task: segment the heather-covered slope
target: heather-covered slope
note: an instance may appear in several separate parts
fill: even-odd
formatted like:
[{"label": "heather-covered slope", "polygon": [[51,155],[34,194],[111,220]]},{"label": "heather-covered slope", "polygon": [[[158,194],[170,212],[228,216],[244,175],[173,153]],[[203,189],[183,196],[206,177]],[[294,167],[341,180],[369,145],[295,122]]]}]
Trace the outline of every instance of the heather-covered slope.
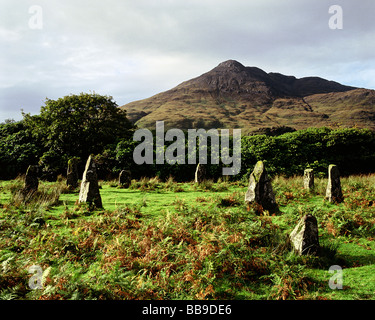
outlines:
[{"label": "heather-covered slope", "polygon": [[375,130],[375,91],[366,89],[360,89],[343,85],[317,77],[309,77],[298,79],[293,76],[287,76],[277,73],[267,73],[257,67],[246,67],[234,60],[227,60],[210,71],[196,78],[183,82],[174,88],[146,99],[130,103],[121,107],[127,110],[129,119],[139,126],[152,128],[157,120],[164,120],[167,128],[173,127],[182,129],[193,128],[243,128],[247,131],[253,131],[259,128],[282,126],[288,126],[298,129],[310,127],[329,126],[333,125],[366,127]]}]

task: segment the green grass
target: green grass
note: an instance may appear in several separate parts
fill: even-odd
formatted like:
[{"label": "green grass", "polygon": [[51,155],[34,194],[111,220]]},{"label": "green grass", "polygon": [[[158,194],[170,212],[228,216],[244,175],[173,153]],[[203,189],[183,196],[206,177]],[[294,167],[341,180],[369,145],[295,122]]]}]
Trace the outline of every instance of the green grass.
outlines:
[{"label": "green grass", "polygon": [[[133,181],[129,189],[118,188],[115,182],[100,182],[104,210],[95,210],[77,203],[79,190],[68,191],[64,180],[54,183],[41,182],[38,194],[26,202],[17,196],[23,180],[2,181],[0,185],[0,299],[374,299],[375,206],[372,202],[375,198],[375,175],[341,179],[346,202],[336,205],[324,201],[326,179],[316,179],[316,189],[311,192],[302,190],[302,177],[289,178],[277,177],[272,181],[281,213],[270,215],[267,211],[257,214],[243,202],[247,186],[242,182],[208,182],[198,185],[191,183],[175,183],[172,178],[163,183],[158,178]],[[291,250],[287,237],[303,214],[313,213],[318,219],[321,249],[318,256],[298,256]],[[343,290],[330,290],[328,283],[332,275],[328,271],[333,264],[343,267]],[[31,265],[39,265],[43,271],[41,279],[42,289],[31,290],[28,283],[32,275],[27,272]]]}]

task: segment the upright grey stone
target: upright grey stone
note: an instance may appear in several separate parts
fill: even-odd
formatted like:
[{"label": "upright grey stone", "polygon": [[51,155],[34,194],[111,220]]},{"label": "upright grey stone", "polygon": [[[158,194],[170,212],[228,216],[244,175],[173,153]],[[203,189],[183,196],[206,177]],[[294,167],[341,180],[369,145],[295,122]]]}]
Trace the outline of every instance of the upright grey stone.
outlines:
[{"label": "upright grey stone", "polygon": [[129,187],[131,183],[131,172],[128,170],[122,170],[119,175],[119,184],[120,186],[125,188],[129,188]]},{"label": "upright grey stone", "polygon": [[85,202],[91,205],[95,205],[98,208],[102,208],[102,202],[99,190],[96,168],[95,162],[92,156],[90,155],[87,161],[84,173],[83,174],[80,190],[79,197],[79,203]]},{"label": "upright grey stone", "polygon": [[341,186],[340,178],[340,174],[338,169],[336,165],[329,165],[328,174],[328,182],[326,192],[326,198],[329,202],[336,203],[341,203],[343,200],[343,196]]},{"label": "upright grey stone", "polygon": [[206,178],[206,169],[205,165],[198,163],[197,168],[196,166],[195,177],[195,183],[199,183],[203,182]]},{"label": "upright grey stone", "polygon": [[304,172],[304,176],[303,180],[304,184],[304,189],[310,190],[314,189],[314,173],[313,169],[306,169]]},{"label": "upright grey stone", "polygon": [[290,240],[292,244],[294,249],[299,255],[312,254],[317,253],[319,246],[318,227],[316,218],[309,214],[301,218],[297,225],[291,233],[290,236]]},{"label": "upright grey stone", "polygon": [[276,211],[278,208],[272,186],[271,181],[268,176],[264,165],[263,161],[258,161],[255,166],[253,171],[250,176],[250,179],[248,189],[245,195],[245,202],[251,203],[255,203],[259,204],[266,210],[272,211]]},{"label": "upright grey stone", "polygon": [[37,191],[38,189],[39,182],[38,175],[39,171],[39,167],[35,165],[30,165],[27,170],[25,177],[24,186],[24,190],[23,188],[24,193],[32,193]]},{"label": "upright grey stone", "polygon": [[67,176],[67,186],[70,188],[74,189],[78,187],[78,177],[79,179],[77,165],[78,160],[77,158],[73,158],[68,161]]}]

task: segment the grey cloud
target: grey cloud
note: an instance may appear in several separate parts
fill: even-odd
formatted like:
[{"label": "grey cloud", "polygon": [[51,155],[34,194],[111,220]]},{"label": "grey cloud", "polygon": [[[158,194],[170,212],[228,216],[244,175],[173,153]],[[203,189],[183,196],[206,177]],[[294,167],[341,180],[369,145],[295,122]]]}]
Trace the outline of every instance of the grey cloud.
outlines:
[{"label": "grey cloud", "polygon": [[[375,8],[373,0],[352,1],[346,0],[320,0],[251,1],[245,0],[194,0],[184,1],[174,0],[102,1],[74,0],[54,1],[41,0],[37,2],[43,9],[43,30],[32,30],[28,29],[28,7],[36,3],[30,0],[3,0],[0,6],[0,118],[13,117],[14,111],[22,105],[26,112],[37,113],[45,97],[56,98],[67,94],[93,90],[102,94],[112,95],[119,105],[138,99],[145,98],[160,91],[165,90],[211,69],[223,60],[236,59],[246,65],[258,66],[268,72],[279,72],[300,76],[316,75],[348,84],[366,87],[375,88],[375,71],[373,54],[375,45],[373,39],[375,28],[372,15]],[[329,15],[328,8],[333,4],[342,5],[344,12],[344,30],[330,30],[328,26]]]}]

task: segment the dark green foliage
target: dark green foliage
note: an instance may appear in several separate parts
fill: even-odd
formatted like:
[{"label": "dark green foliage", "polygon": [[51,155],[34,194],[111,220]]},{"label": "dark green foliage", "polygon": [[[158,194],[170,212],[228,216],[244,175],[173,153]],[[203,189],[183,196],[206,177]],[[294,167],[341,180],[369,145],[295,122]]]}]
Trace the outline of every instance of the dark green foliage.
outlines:
[{"label": "dark green foliage", "polygon": [[45,178],[54,180],[58,174],[65,173],[68,159],[72,157],[78,157],[82,160],[81,167],[90,154],[100,154],[104,152],[104,157],[109,159],[108,153],[115,148],[116,144],[122,139],[129,139],[133,136],[131,131],[133,127],[126,117],[126,112],[118,108],[116,103],[109,97],[96,94],[86,94],[82,93],[79,95],[71,95],[55,100],[47,99],[39,115],[31,116],[28,114],[24,114],[24,122],[26,126],[32,133],[34,141],[38,141],[38,143],[43,152],[40,159],[40,163],[43,167]]},{"label": "dark green foliage", "polygon": [[[333,163],[338,166],[342,175],[373,173],[373,164],[375,160],[375,133],[366,129],[345,129],[312,128],[304,130],[291,132],[276,136],[262,135],[242,136],[241,171],[234,179],[240,179],[244,176],[248,177],[255,164],[259,160],[265,160],[268,172],[272,175],[280,174],[285,176],[302,175],[306,168],[314,169],[316,176],[326,176],[329,164]],[[131,158],[134,148],[139,142],[123,140],[116,146],[116,167],[117,171],[128,167],[135,178],[159,176],[163,181],[172,175],[176,181],[193,181],[196,165],[188,164],[188,153],[185,154],[185,164],[177,164],[171,165],[167,163],[163,164],[141,165],[136,165]],[[219,179],[222,175],[222,164],[210,164],[211,146],[209,140],[207,148],[208,161],[207,174],[209,179]],[[232,140],[230,140],[230,155],[232,155]],[[169,145],[173,142],[165,142],[165,150]],[[154,160],[155,158],[155,133],[154,136]],[[187,133],[185,133],[186,147],[187,151]],[[199,149],[197,149],[197,158],[198,160]]]},{"label": "dark green foliage", "polygon": [[294,132],[297,130],[293,128],[286,126],[276,126],[278,127],[273,127],[261,128],[251,133],[251,135],[262,135],[273,136],[277,136],[290,132]]},{"label": "dark green foliage", "polygon": [[[55,100],[47,99],[39,115],[23,114],[24,118],[21,122],[8,121],[0,125],[0,164],[2,168],[0,179],[9,179],[25,173],[29,164],[38,164],[42,167],[41,177],[48,180],[56,180],[58,174],[66,174],[67,162],[72,157],[80,157],[79,171],[82,172],[86,160],[90,154],[97,154],[100,161],[99,178],[106,178],[113,169],[122,169],[118,165],[116,158],[116,147],[119,142],[126,143],[133,138],[133,127],[126,117],[126,112],[120,109],[111,97],[94,94],[83,94],[77,95],[71,95]],[[122,155],[121,161],[129,163],[132,158],[128,152],[126,160]]]},{"label": "dark green foliage", "polygon": [[258,160],[265,160],[268,172],[273,175],[278,174],[289,176],[303,174],[304,169],[312,167],[317,175],[327,175],[328,165],[332,163],[338,165],[341,175],[360,174],[364,174],[373,172],[373,164],[375,160],[375,133],[366,129],[339,129],[335,130],[327,128],[309,128],[311,129],[302,130],[273,137],[264,135],[258,136],[250,136],[242,138],[242,174],[249,174]]},{"label": "dark green foliage", "polygon": [[14,178],[21,173],[25,173],[29,164],[37,164],[40,153],[40,147],[37,142],[33,139],[31,131],[25,125],[23,121],[18,122],[8,122],[0,125],[0,179],[7,179]]},{"label": "dark green foliage", "polygon": [[[78,171],[82,174],[86,159],[91,154],[96,154],[98,163],[98,179],[115,179],[121,170],[130,170],[134,179],[157,176],[164,181],[172,175],[176,181],[190,181],[194,179],[196,165],[188,163],[188,135],[185,131],[185,164],[156,164],[155,132],[153,132],[154,142],[154,164],[136,165],[133,160],[133,150],[141,142],[133,141],[134,128],[127,119],[125,112],[118,108],[112,97],[83,93],[79,95],[71,95],[55,100],[47,99],[39,115],[33,116],[24,113],[24,120],[19,122],[9,121],[0,125],[0,164],[3,169],[0,173],[0,179],[9,179],[25,173],[29,164],[39,164],[42,169],[42,179],[55,180],[58,174],[66,175],[67,161],[73,157],[79,157]],[[268,173],[272,176],[279,174],[287,176],[302,175],[305,168],[313,168],[316,176],[326,176],[329,164],[336,164],[342,175],[373,173],[373,163],[375,163],[375,133],[369,130],[352,128],[346,129],[313,128],[292,132],[286,127],[267,129],[264,135],[242,136],[241,172],[230,180],[247,179],[256,162],[262,159],[265,163]],[[222,176],[222,162],[211,164],[211,142],[208,138],[207,155],[207,178],[216,180]],[[165,149],[174,142],[165,141]],[[232,138],[230,138],[230,155],[232,155]],[[197,143],[197,161],[199,153],[199,144]]]}]

